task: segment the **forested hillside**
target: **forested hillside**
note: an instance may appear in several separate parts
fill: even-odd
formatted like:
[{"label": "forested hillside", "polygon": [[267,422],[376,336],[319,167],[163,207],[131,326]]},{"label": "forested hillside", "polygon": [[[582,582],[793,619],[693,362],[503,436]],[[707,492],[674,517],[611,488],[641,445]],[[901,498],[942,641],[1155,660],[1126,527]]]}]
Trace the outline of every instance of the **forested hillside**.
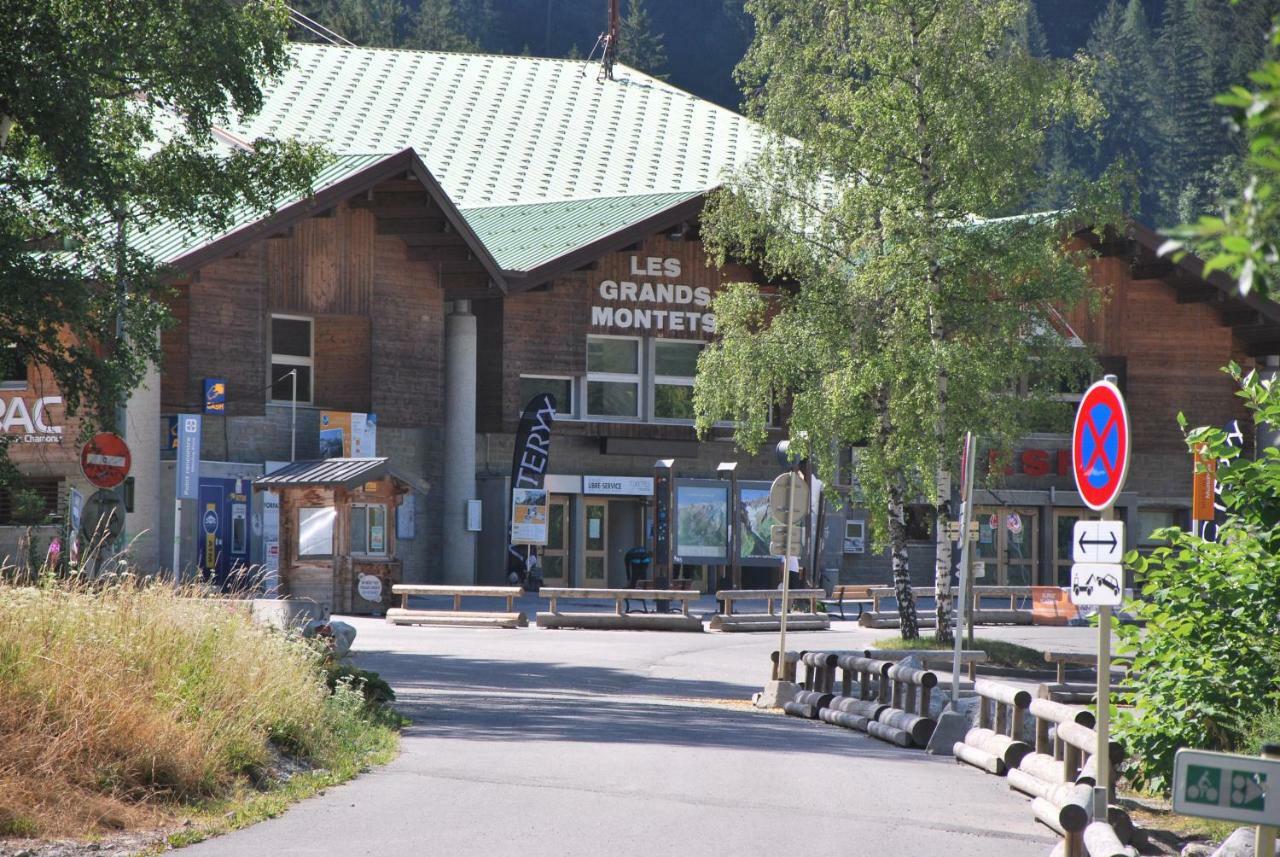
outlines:
[{"label": "forested hillside", "polygon": [[[1055,188],[1067,188],[1078,176],[1095,176],[1112,163],[1121,162],[1135,178],[1136,204],[1146,221],[1165,226],[1212,209],[1219,195],[1234,188],[1240,151],[1225,122],[1225,113],[1211,104],[1212,95],[1244,80],[1264,52],[1271,19],[1280,9],[1280,0],[1244,0],[1236,6],[1225,0],[1037,0],[1023,33],[1010,34],[1036,53],[1060,57],[1083,54],[1093,63],[1095,86],[1108,115],[1091,133],[1072,127],[1054,129],[1045,166]],[[296,8],[358,44],[559,56],[588,56],[605,26],[608,0],[298,0]],[[740,0],[623,0],[622,60],[708,99],[736,109],[742,99],[732,73],[751,38],[751,25]],[[1053,206],[1063,194],[1050,190],[1027,205]],[[297,38],[315,38],[300,29]]]}]

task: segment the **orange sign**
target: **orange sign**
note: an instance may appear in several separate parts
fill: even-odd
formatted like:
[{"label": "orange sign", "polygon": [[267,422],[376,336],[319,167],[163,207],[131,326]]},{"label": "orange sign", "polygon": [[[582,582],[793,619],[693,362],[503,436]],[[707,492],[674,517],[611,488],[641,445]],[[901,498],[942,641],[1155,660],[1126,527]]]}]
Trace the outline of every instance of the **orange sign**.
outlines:
[{"label": "orange sign", "polygon": [[1051,586],[1032,586],[1032,620],[1034,625],[1053,625],[1064,626],[1078,616],[1078,608],[1071,602],[1068,590]]},{"label": "orange sign", "polygon": [[1206,445],[1200,445],[1195,452],[1194,461],[1192,520],[1197,521],[1213,521],[1215,517],[1214,504],[1217,460],[1208,454]]}]

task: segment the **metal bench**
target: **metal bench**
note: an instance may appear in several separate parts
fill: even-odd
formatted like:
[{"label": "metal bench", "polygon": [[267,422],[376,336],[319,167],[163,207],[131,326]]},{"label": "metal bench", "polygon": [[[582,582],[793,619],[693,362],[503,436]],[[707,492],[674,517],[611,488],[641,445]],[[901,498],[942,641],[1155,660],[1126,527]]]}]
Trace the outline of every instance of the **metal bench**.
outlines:
[{"label": "metal bench", "polygon": [[845,605],[857,606],[859,618],[864,609],[874,603],[871,594],[871,586],[865,585],[836,585],[833,590],[831,597],[820,600],[829,613],[834,609],[838,611],[841,619],[847,620],[844,610]]}]

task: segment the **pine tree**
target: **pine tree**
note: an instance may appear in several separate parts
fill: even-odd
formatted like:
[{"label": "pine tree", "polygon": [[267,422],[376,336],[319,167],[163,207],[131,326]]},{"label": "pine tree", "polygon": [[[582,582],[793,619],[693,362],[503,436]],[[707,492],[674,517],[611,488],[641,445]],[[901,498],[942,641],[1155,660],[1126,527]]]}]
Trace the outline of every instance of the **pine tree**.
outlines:
[{"label": "pine tree", "polygon": [[662,33],[652,33],[652,22],[643,0],[630,0],[626,15],[622,18],[618,59],[622,63],[660,78],[667,77],[662,72],[667,60]]},{"label": "pine tree", "polygon": [[[317,23],[360,46],[393,47],[400,43],[404,25],[405,9],[400,0],[302,0],[294,5],[297,10]],[[302,41],[328,41],[308,28],[295,26],[290,37]]]},{"label": "pine tree", "polygon": [[421,0],[421,4],[414,19],[405,46],[425,50],[448,51],[475,51],[479,46],[460,29],[455,9],[452,0]]},{"label": "pine tree", "polygon": [[1222,154],[1225,142],[1224,127],[1217,118],[1222,114],[1211,102],[1215,94],[1212,68],[1205,49],[1194,0],[1167,0],[1160,33],[1156,43],[1161,84],[1164,94],[1157,119],[1159,149],[1153,162],[1155,183],[1160,202],[1155,213],[1157,226],[1188,221],[1207,209],[1215,182],[1212,175]]}]

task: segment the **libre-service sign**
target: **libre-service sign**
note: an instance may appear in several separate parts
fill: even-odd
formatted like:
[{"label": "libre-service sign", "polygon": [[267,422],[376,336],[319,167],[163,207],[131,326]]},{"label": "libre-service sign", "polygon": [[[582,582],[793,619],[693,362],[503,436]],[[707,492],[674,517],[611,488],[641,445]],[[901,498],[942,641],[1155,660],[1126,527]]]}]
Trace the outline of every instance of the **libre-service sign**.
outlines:
[{"label": "libre-service sign", "polygon": [[647,497],[652,496],[654,488],[653,477],[613,476],[583,476],[582,493],[588,495],[642,496]]},{"label": "libre-service sign", "polygon": [[1197,817],[1219,819],[1244,824],[1272,826],[1280,825],[1280,760],[1268,759],[1205,751],[1182,749],[1176,753],[1173,789],[1173,812]]},{"label": "libre-service sign", "polygon": [[124,439],[115,433],[101,432],[93,436],[82,448],[80,462],[82,471],[91,484],[102,489],[113,489],[125,481],[131,468],[131,453]]},{"label": "libre-service sign", "polygon": [[1095,383],[1084,394],[1075,418],[1072,452],[1074,477],[1080,496],[1092,510],[1101,511],[1111,507],[1119,495],[1126,479],[1130,455],[1130,424],[1122,394],[1114,384],[1104,380]]}]

